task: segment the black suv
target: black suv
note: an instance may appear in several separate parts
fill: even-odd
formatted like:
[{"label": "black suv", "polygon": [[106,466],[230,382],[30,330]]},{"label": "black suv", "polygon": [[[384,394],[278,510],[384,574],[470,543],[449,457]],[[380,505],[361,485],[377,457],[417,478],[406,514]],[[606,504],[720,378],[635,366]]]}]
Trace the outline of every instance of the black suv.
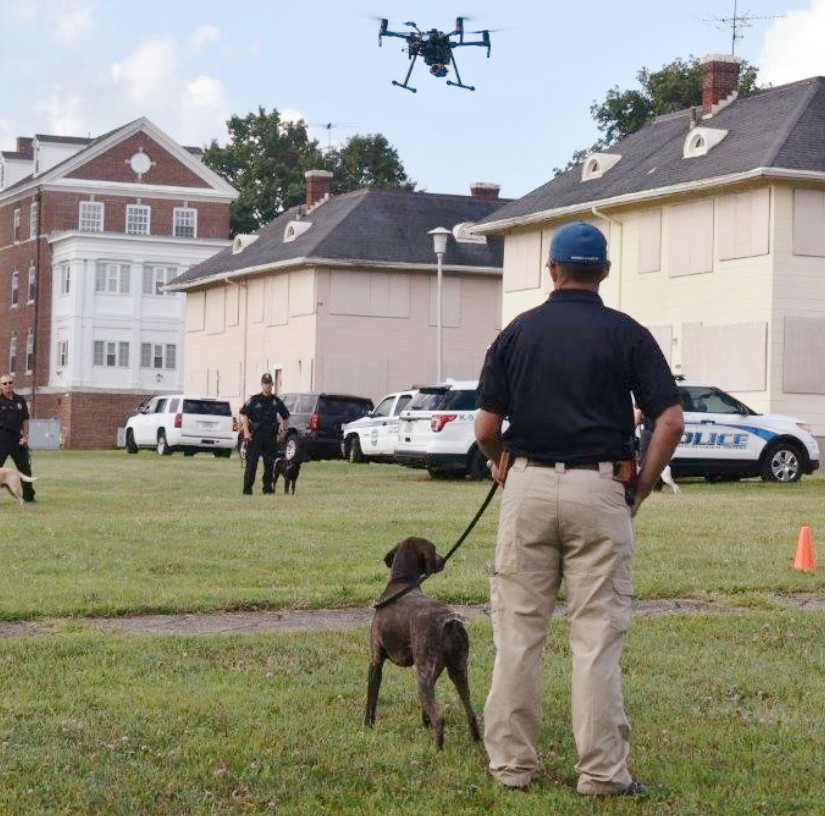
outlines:
[{"label": "black suv", "polygon": [[302,459],[332,459],[341,457],[342,426],[371,412],[374,406],[371,399],[357,396],[314,392],[302,393],[289,393],[279,395],[290,413],[288,435],[285,448],[286,459],[293,459],[300,453]]}]

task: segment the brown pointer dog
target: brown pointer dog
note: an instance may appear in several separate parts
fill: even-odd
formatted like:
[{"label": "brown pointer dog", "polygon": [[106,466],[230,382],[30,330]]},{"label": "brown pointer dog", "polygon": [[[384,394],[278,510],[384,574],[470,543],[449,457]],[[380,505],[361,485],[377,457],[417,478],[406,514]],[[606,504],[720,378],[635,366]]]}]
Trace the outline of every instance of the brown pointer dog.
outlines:
[{"label": "brown pointer dog", "polygon": [[[476,717],[471,706],[467,669],[469,638],[460,616],[444,603],[422,593],[418,586],[423,576],[443,569],[443,561],[430,541],[420,538],[406,538],[386,554],[384,561],[391,570],[389,582],[378,603],[371,630],[371,657],[369,669],[365,727],[373,727],[381,680],[383,663],[387,659],[402,667],[415,666],[423,725],[433,727],[436,747],[443,747],[443,717],[435,701],[435,683],[445,667],[458,693],[467,715],[472,738],[477,741],[481,738]],[[394,595],[409,588],[408,592],[394,599]],[[393,599],[382,605],[384,599]]]},{"label": "brown pointer dog", "polygon": [[30,482],[36,481],[36,477],[30,477],[20,473],[17,469],[9,467],[0,467],[0,486],[6,487],[13,497],[17,498],[18,504],[24,504],[22,483],[23,481]]}]

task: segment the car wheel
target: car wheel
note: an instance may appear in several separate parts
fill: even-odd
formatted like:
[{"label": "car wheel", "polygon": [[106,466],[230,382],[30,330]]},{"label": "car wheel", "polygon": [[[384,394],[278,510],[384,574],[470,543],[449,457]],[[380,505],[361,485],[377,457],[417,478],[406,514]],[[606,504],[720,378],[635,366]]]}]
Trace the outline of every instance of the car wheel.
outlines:
[{"label": "car wheel", "polygon": [[491,478],[491,473],[487,466],[485,458],[482,453],[478,448],[474,448],[469,454],[467,472],[471,480],[485,480]]},{"label": "car wheel", "polygon": [[157,453],[163,456],[170,455],[172,452],[167,442],[164,431],[160,431],[158,435],[157,442]]},{"label": "car wheel", "polygon": [[351,463],[359,463],[364,461],[364,458],[360,444],[359,436],[352,436],[348,445],[348,458]]},{"label": "car wheel", "polygon": [[132,429],[127,429],[126,436],[126,444],[125,442],[126,451],[130,454],[137,454],[139,449],[134,440],[134,435]]},{"label": "car wheel", "polygon": [[213,451],[214,456],[217,458],[229,458],[231,455],[231,449],[218,449]]},{"label": "car wheel", "polygon": [[790,483],[798,481],[802,474],[802,467],[799,449],[790,442],[777,442],[768,446],[762,457],[762,480],[784,483]]},{"label": "car wheel", "polygon": [[300,448],[299,438],[295,435],[290,435],[286,441],[284,455],[287,460],[290,461],[298,457]]}]

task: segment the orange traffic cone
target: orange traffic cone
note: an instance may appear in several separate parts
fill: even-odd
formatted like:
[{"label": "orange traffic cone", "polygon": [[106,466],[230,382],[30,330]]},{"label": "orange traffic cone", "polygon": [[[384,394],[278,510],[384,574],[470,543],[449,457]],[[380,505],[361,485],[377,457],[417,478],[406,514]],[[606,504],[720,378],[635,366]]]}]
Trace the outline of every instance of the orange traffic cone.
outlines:
[{"label": "orange traffic cone", "polygon": [[811,537],[810,525],[802,525],[799,530],[798,539],[793,565],[794,569],[798,571],[809,572],[814,572],[816,568],[815,557]]}]

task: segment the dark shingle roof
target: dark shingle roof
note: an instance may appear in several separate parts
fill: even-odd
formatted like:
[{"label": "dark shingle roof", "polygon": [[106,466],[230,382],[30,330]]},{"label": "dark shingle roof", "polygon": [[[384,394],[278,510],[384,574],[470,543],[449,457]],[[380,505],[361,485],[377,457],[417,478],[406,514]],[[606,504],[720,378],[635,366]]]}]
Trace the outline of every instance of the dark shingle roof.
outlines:
[{"label": "dark shingle roof", "polygon": [[[313,226],[290,242],[283,242],[284,232],[288,224],[299,217],[304,208],[296,207],[284,213],[258,231],[259,239],[237,254],[232,254],[231,247],[223,250],[175,279],[174,288],[187,286],[224,273],[297,262],[306,257],[316,261],[376,264],[435,264],[433,243],[428,231],[438,226],[451,229],[458,223],[479,221],[507,202],[501,200],[487,201],[466,196],[375,190],[361,190],[333,197],[301,218]],[[491,237],[486,244],[458,242],[450,238],[444,258],[444,265],[456,266],[501,268],[503,245],[501,239]]]},{"label": "dark shingle roof", "polygon": [[709,119],[698,118],[698,126],[728,130],[728,135],[704,156],[685,159],[681,153],[690,123],[691,111],[663,118],[623,139],[607,152],[623,157],[600,178],[581,182],[581,167],[575,167],[484,219],[487,224],[527,217],[534,214],[680,185],[720,178],[761,168],[783,168],[795,170],[825,171],[825,78],[815,77],[779,87],[763,89],[736,100]]}]

